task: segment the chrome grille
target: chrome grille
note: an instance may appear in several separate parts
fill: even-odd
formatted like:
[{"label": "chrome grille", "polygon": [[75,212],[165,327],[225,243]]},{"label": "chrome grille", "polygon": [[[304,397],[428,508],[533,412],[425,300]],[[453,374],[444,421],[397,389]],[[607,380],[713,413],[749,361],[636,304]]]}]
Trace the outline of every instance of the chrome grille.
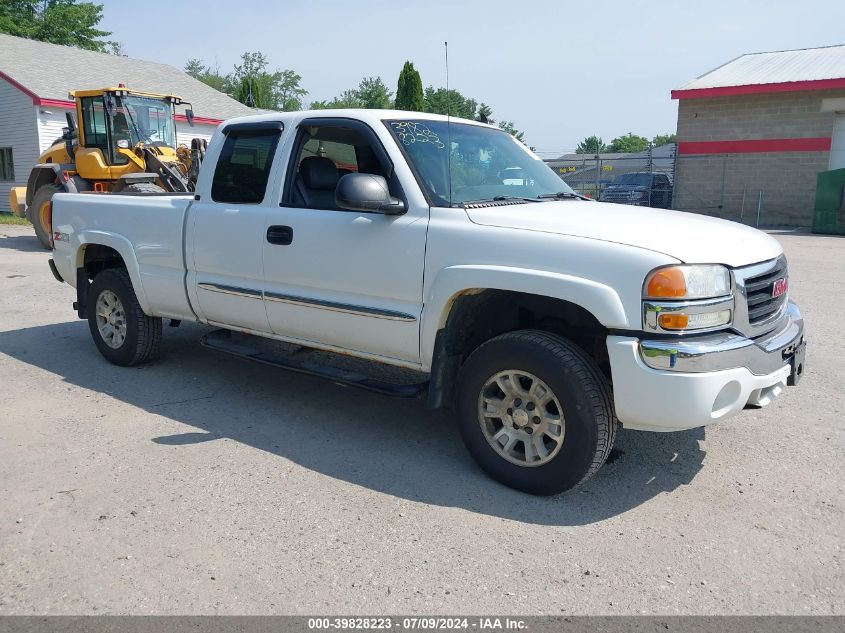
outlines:
[{"label": "chrome grille", "polygon": [[785,256],[779,258],[751,266],[740,268],[734,271],[738,291],[741,296],[737,302],[736,318],[734,324],[736,328],[751,337],[763,334],[771,330],[784,314],[787,302],[787,292],[776,298],[772,296],[775,282],[780,279],[788,277],[788,269]]},{"label": "chrome grille", "polygon": [[601,201],[630,201],[631,199],[630,193],[627,191],[622,192],[606,191],[601,196]]},{"label": "chrome grille", "polygon": [[750,324],[755,325],[764,321],[777,314],[785,302],[787,297],[786,293],[776,298],[772,297],[774,284],[778,280],[784,278],[787,272],[785,260],[777,260],[777,266],[771,271],[753,277],[745,278],[746,297],[748,309],[748,319]]}]

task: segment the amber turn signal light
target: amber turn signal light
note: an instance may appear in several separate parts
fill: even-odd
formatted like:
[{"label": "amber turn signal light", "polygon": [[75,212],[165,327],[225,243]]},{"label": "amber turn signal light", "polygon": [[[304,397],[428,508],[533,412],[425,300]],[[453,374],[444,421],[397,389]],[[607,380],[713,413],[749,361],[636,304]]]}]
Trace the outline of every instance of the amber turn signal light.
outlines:
[{"label": "amber turn signal light", "polygon": [[689,316],[685,314],[672,314],[667,313],[659,315],[659,324],[663,329],[674,330],[682,330],[687,328],[689,324]]},{"label": "amber turn signal light", "polygon": [[683,271],[675,267],[660,269],[652,275],[648,282],[646,293],[647,297],[660,298],[678,298],[686,296],[686,280]]}]

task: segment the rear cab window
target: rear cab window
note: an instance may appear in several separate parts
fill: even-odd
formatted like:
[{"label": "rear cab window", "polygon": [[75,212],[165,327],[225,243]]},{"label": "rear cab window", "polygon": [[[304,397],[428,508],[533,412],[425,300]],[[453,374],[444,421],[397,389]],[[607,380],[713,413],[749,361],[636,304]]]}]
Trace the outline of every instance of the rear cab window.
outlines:
[{"label": "rear cab window", "polygon": [[282,130],[281,123],[272,122],[262,127],[258,124],[247,124],[232,126],[224,131],[226,138],[216,165],[211,190],[212,201],[233,204],[259,204],[264,200],[273,160]]}]

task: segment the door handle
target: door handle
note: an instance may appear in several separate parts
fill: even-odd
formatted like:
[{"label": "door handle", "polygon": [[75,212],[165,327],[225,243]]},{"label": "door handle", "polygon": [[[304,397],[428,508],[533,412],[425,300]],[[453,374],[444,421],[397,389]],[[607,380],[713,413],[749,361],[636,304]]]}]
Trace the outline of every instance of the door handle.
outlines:
[{"label": "door handle", "polygon": [[269,243],[279,245],[290,245],[292,242],[293,232],[292,227],[281,225],[274,225],[267,228],[266,238]]}]

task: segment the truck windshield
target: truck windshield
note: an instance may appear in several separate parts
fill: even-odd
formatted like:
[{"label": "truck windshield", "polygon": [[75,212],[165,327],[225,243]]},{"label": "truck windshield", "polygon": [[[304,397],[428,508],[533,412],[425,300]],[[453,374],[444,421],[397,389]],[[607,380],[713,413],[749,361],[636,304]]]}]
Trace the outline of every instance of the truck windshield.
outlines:
[{"label": "truck windshield", "polygon": [[396,141],[406,154],[430,200],[436,206],[452,206],[464,203],[498,199],[551,197],[555,194],[574,195],[571,189],[539,158],[507,132],[484,126],[453,122],[448,130],[446,121],[420,120],[394,120],[385,122]]},{"label": "truck windshield", "polygon": [[175,140],[172,105],[166,101],[143,97],[129,96],[118,99],[118,106],[113,121],[113,134],[116,139],[129,139],[131,145],[141,142],[175,147]]}]

